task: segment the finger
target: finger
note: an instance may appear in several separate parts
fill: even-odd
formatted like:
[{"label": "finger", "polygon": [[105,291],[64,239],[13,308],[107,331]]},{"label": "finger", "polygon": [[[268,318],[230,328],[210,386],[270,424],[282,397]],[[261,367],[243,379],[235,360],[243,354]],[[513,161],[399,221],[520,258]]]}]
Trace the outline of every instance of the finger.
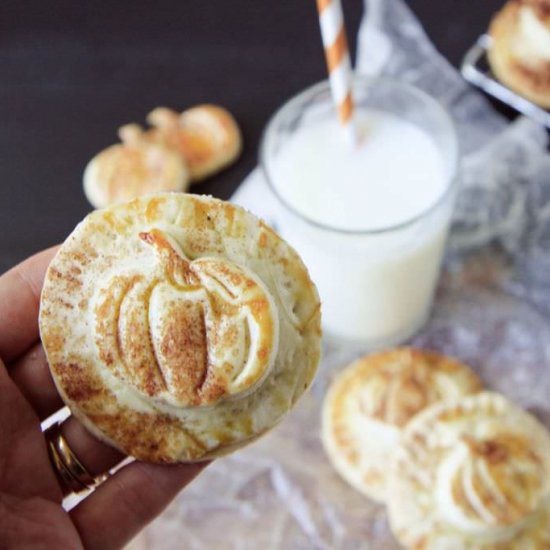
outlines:
[{"label": "finger", "polygon": [[57,391],[52,377],[49,368],[43,347],[40,343],[36,343],[32,348],[17,359],[9,368],[9,373],[12,379],[32,407],[41,421],[47,418],[64,406],[63,402]]},{"label": "finger", "polygon": [[[12,379],[42,421],[64,406],[64,404],[58,393],[50,373],[43,348],[38,344],[13,364],[9,370]],[[67,441],[72,451],[94,477],[106,472],[121,462],[125,457],[122,453],[98,440],[74,417],[70,417],[61,424],[61,432]]]},{"label": "finger", "polygon": [[107,550],[120,548],[132,538],[146,525],[162,512],[183,487],[193,480],[207,463],[179,465],[158,465],[135,462],[122,468],[87,498],[70,512],[73,521],[79,533],[85,548]]},{"label": "finger", "polygon": [[61,432],[72,451],[83,465],[93,477],[106,473],[127,457],[116,449],[102,442],[90,433],[75,417],[70,417],[61,424]]},{"label": "finger", "polygon": [[59,247],[54,247],[35,255],[13,268],[0,277],[0,356],[6,362],[10,362],[29,348],[32,344],[38,340],[38,316],[40,296],[46,270]]},{"label": "finger", "polygon": [[[60,501],[61,495],[58,484],[49,463],[44,440],[40,436],[40,427],[35,414],[25,401],[24,397],[15,385],[0,359],[0,484],[4,493],[19,498],[43,498],[54,501]],[[2,548],[2,539],[0,535],[0,548]],[[0,493],[0,509],[2,502],[2,497]],[[2,520],[0,511],[0,525]]]}]

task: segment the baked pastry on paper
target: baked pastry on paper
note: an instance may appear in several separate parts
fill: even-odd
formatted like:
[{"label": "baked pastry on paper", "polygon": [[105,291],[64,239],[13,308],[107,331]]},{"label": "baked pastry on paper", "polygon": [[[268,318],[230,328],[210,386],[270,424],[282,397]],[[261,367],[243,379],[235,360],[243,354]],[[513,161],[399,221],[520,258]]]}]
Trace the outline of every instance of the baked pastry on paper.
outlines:
[{"label": "baked pastry on paper", "polygon": [[391,526],[399,541],[408,549],[437,550],[541,550],[550,548],[550,438],[546,429],[532,416],[500,395],[487,391],[457,401],[437,404],[419,414],[406,426],[390,468],[388,508]]},{"label": "baked pastry on paper", "polygon": [[234,162],[241,152],[242,146],[242,140],[239,128],[234,118],[227,110],[215,105],[204,104],[187,109],[180,114],[167,108],[161,107],[155,109],[147,116],[147,120],[154,128],[148,132],[152,139],[172,148],[180,153],[184,158],[189,169],[192,181],[199,181],[219,171]]},{"label": "baked pastry on paper", "polygon": [[162,144],[152,142],[145,137],[138,125],[125,125],[118,130],[122,143],[111,146],[99,153],[90,161],[85,169],[83,179],[84,193],[94,208],[101,208],[149,194],[165,191],[185,191],[189,184],[189,172],[185,163],[177,153]]},{"label": "baked pastry on paper", "polygon": [[322,439],[329,458],[338,472],[355,488],[369,497],[379,501],[386,501],[388,463],[399,441],[403,427],[413,416],[426,407],[441,400],[455,399],[470,393],[480,391],[482,387],[480,381],[467,366],[457,361],[434,352],[405,348],[364,356],[342,371],[334,381],[327,394],[323,405],[322,424]]},{"label": "baked pastry on paper", "polygon": [[550,109],[550,0],[510,0],[493,18],[489,30],[492,40],[488,55],[491,68],[499,80],[522,96],[546,109]]},{"label": "baked pastry on paper", "polygon": [[276,424],[311,384],[320,356],[320,305],[317,292],[301,259],[292,248],[260,220],[240,207],[208,197],[174,193],[157,195],[93,212],[68,237],[49,267],[42,292],[40,316],[41,337],[56,385],[73,414],[101,439],[138,459],[155,462],[201,461],[223,455],[257,438]]}]

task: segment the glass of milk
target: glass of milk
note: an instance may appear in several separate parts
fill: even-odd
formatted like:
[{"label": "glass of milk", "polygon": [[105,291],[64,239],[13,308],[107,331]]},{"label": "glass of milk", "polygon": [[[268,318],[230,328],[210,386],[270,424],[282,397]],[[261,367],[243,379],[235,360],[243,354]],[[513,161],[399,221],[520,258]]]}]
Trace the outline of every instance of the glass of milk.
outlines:
[{"label": "glass of milk", "polygon": [[372,349],[394,345],[407,340],[421,328],[428,318],[441,264],[456,191],[457,143],[453,124],[447,113],[434,99],[412,86],[387,79],[356,78],[354,84],[356,143],[352,143],[338,123],[328,82],[319,83],[288,101],[271,119],[264,134],[260,150],[260,162],[269,184],[282,205],[276,221],[278,230],[301,254],[321,294],[325,333],[340,340],[357,343]]}]

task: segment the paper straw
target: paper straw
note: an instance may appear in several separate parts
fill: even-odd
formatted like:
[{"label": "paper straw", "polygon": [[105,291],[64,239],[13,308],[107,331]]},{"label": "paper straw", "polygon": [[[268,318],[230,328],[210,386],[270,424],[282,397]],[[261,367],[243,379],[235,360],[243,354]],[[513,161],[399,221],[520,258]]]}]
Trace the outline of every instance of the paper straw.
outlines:
[{"label": "paper straw", "polygon": [[353,118],[354,105],[352,93],[352,70],[340,0],[317,0],[317,6],[319,15],[321,32],[332,94],[337,110],[340,123],[346,130],[352,140],[356,140]]}]

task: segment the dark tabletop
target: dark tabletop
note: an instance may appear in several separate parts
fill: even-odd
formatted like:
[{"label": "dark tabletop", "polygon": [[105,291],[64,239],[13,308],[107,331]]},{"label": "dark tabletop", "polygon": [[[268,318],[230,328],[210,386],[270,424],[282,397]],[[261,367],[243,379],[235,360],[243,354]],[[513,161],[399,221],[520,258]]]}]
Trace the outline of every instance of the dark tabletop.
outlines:
[{"label": "dark tabletop", "polygon": [[[255,165],[259,138],[269,115],[290,95],[326,76],[314,0],[233,0],[83,1],[67,0],[49,1],[3,0],[0,17],[0,272],[32,253],[63,240],[90,208],[81,190],[82,168],[96,152],[116,141],[116,127],[128,122],[141,122],[152,107],[160,105],[181,109],[203,101],[225,105],[236,117],[243,130],[245,149],[240,161],[230,169],[193,189],[226,199]],[[465,2],[461,0],[417,0],[410,3],[440,51],[455,65],[478,35],[485,30],[490,17],[502,1]],[[352,52],[362,10],[361,0],[343,0]]]}]

